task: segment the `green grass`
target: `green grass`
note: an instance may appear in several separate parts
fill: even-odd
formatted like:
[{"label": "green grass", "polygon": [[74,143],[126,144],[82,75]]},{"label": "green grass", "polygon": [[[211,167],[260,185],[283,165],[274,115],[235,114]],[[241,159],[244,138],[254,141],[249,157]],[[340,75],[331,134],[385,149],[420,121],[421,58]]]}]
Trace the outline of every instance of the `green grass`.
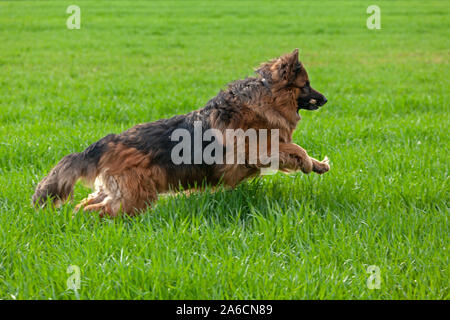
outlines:
[{"label": "green grass", "polygon": [[[421,1],[237,2],[155,2],[133,1],[90,2],[78,1],[0,2],[0,298],[9,299],[297,299],[449,299],[449,184],[449,91],[450,1]],[[82,213],[71,218],[74,203],[58,209],[34,210],[30,204],[34,186],[64,154],[80,151],[109,132],[118,133],[138,123],[151,121],[200,108],[228,82],[252,74],[253,66],[298,47],[314,87],[325,94],[330,102],[320,111],[303,113],[293,139],[316,158],[330,157],[332,168],[326,175],[276,175],[246,182],[233,191],[164,197],[149,212],[134,219],[99,220],[95,214]],[[372,3],[381,6],[382,30],[366,29],[366,7]],[[76,3],[81,7],[81,30],[66,29],[66,6]],[[76,294],[66,286],[68,265],[78,265],[81,270],[81,289]],[[380,267],[381,289],[372,291],[366,287],[368,265]],[[77,184],[75,201],[84,198],[90,191]]]}]

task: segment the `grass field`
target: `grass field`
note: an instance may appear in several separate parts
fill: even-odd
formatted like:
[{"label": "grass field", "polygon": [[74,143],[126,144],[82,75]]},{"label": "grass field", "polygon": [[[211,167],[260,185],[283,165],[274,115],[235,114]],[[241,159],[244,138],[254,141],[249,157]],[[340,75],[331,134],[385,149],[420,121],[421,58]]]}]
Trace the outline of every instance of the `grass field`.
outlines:
[{"label": "grass field", "polygon": [[[0,2],[0,298],[5,299],[421,299],[449,299],[449,151],[449,89],[450,1],[394,1],[247,2],[233,1],[210,2],[78,1]],[[74,203],[58,209],[34,210],[30,204],[35,185],[63,155],[80,151],[108,133],[119,133],[133,125],[191,111],[202,106],[231,80],[248,76],[259,63],[299,47],[302,62],[307,66],[313,87],[327,95],[328,105],[316,112],[304,111],[293,140],[317,158],[330,157],[332,170],[325,175],[279,174],[249,181],[234,190],[162,197],[149,212],[133,219],[99,220],[95,214],[82,213],[71,218]],[[67,30],[67,5],[76,3],[81,9],[81,30]],[[381,6],[381,30],[368,30],[366,8],[373,3]],[[76,292],[67,289],[68,265],[80,266],[82,287]],[[366,284],[370,264],[380,267],[380,289],[370,290]],[[90,192],[80,184],[76,185],[75,202]]]}]

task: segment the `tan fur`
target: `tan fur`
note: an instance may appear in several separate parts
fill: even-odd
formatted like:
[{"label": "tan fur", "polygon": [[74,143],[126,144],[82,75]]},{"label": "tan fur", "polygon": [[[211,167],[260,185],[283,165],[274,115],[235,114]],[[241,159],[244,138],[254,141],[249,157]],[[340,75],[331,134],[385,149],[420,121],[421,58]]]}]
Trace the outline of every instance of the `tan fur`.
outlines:
[{"label": "tan fur", "polygon": [[[303,67],[298,71],[293,69],[298,63],[298,50],[294,52],[268,62],[260,66],[257,72],[263,77],[267,77],[271,82],[270,90],[270,95],[263,92],[253,92],[253,100],[249,102],[241,102],[235,114],[225,123],[221,117],[222,111],[214,108],[208,115],[207,120],[212,128],[218,129],[222,132],[224,144],[226,143],[225,129],[232,129],[278,129],[280,136],[279,148],[280,162],[280,170],[286,172],[297,171],[323,173],[329,170],[328,160],[320,161],[310,157],[304,149],[292,142],[292,135],[299,120],[297,99],[303,94],[301,88],[309,82],[308,75]],[[103,154],[98,165],[95,180],[95,192],[79,204],[78,208],[84,207],[84,210],[100,211],[102,215],[106,214],[113,217],[122,212],[135,215],[157,200],[158,193],[165,193],[178,186],[172,185],[167,181],[177,181],[172,172],[166,171],[160,164],[154,163],[152,153],[146,153],[121,143],[111,142],[108,146],[108,151]],[[242,181],[258,174],[263,166],[258,158],[258,164],[225,164],[216,166],[215,178],[219,179],[226,185],[233,187]],[[129,130],[129,137],[139,137],[139,126]],[[248,157],[248,144],[245,148]]]}]

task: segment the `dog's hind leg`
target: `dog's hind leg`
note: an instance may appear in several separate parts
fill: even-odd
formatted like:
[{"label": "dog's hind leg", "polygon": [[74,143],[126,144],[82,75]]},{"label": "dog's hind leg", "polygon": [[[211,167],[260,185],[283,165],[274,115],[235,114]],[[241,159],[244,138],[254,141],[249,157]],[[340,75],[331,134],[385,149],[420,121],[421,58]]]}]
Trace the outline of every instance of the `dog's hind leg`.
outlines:
[{"label": "dog's hind leg", "polygon": [[101,179],[96,178],[94,182],[94,184],[95,192],[91,193],[88,197],[84,199],[76,206],[74,211],[77,212],[82,208],[84,208],[90,205],[92,205],[100,203],[105,199],[107,195],[103,189],[102,183]]},{"label": "dog's hind leg", "polygon": [[107,172],[101,174],[96,180],[97,192],[84,201],[85,206],[82,210],[89,211],[99,211],[101,217],[107,215],[111,217],[115,217],[123,213],[133,216],[140,213],[157,200],[158,196],[158,187],[164,191],[165,180],[160,178],[162,178],[161,171],[156,168],[138,168],[137,167],[124,170],[118,175],[111,175]]},{"label": "dog's hind leg", "polygon": [[100,203],[105,199],[107,195],[104,193],[95,192],[91,194],[86,198],[84,199],[75,207],[75,212],[79,211],[79,209],[92,205]]},{"label": "dog's hind leg", "polygon": [[85,210],[90,211],[100,211],[100,215],[108,215],[112,218],[123,213],[133,216],[138,214],[145,210],[149,205],[157,200],[157,192],[162,193],[168,191],[167,173],[165,169],[152,163],[152,155],[131,147],[120,143],[110,146],[109,150],[102,155],[98,165],[98,174],[95,182],[97,194],[92,201],[87,198]]},{"label": "dog's hind leg", "polygon": [[122,176],[118,178],[118,183],[122,193],[121,202],[121,210],[131,216],[139,214],[158,199],[157,188],[157,184],[155,181],[153,176],[143,172],[139,168],[134,170],[129,170],[129,172],[125,172]]}]

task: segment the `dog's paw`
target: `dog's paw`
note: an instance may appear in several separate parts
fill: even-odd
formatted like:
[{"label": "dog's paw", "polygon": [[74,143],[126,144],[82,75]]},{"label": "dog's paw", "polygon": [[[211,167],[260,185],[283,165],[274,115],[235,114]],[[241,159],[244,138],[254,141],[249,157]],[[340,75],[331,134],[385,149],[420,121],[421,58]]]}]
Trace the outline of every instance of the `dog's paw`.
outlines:
[{"label": "dog's paw", "polygon": [[327,172],[330,170],[330,166],[328,157],[326,157],[320,162],[316,162],[314,163],[314,167],[313,169],[315,173],[322,174]]}]

